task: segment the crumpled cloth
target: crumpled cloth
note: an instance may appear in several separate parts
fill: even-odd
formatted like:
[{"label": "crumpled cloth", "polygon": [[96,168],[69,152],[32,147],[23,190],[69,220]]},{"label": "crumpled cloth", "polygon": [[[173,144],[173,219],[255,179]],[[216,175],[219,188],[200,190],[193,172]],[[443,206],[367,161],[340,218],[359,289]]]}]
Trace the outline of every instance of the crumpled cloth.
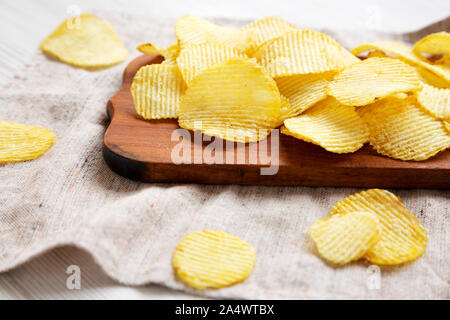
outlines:
[{"label": "crumpled cloth", "polygon": [[[73,245],[88,251],[111,278],[128,285],[158,284],[208,297],[268,299],[344,298],[449,299],[450,246],[449,241],[449,192],[444,190],[395,190],[428,231],[429,241],[425,254],[414,262],[399,266],[372,269],[367,262],[358,262],[342,267],[332,267],[319,258],[307,233],[310,225],[317,220],[326,217],[333,204],[347,196],[362,190],[353,188],[327,188],[145,184],[129,180],[112,172],[102,159],[102,141],[108,122],[105,107],[108,100],[121,86],[122,72],[127,63],[99,71],[89,71],[71,67],[46,56],[37,50],[36,55],[0,92],[0,119],[50,128],[58,137],[56,144],[37,161],[0,165],[0,271],[5,272],[56,246]],[[254,271],[245,282],[224,289],[196,291],[186,286],[174,276],[171,260],[176,245],[187,233],[204,229],[220,229],[240,237],[254,246],[258,254]],[[134,49],[140,42],[153,42],[164,47],[174,40],[173,21],[111,12],[96,13],[113,24],[131,53],[129,61],[140,54]],[[421,32],[401,35],[355,31],[325,31],[349,48],[363,42],[381,39],[413,41],[430,32],[450,29],[450,23],[448,19]],[[210,19],[223,25],[240,26],[247,22],[221,19]],[[301,22],[291,21],[301,27]]]}]

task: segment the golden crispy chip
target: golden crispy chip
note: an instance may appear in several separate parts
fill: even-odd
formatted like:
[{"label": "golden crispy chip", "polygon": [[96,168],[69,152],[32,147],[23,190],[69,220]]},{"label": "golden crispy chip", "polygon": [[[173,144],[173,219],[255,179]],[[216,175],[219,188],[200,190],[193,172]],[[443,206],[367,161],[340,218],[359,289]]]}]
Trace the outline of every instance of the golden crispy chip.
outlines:
[{"label": "golden crispy chip", "polygon": [[145,54],[152,54],[164,56],[168,54],[167,53],[166,50],[155,45],[150,43],[143,43],[139,45],[138,45],[136,49],[142,53]]},{"label": "golden crispy chip", "polygon": [[353,49],[351,52],[356,55],[360,54],[363,52],[371,50],[380,50],[384,52],[389,53],[398,57],[402,60],[412,65],[417,66],[424,68],[433,73],[447,82],[450,83],[450,66],[441,65],[437,65],[431,64],[423,60],[413,53],[411,47],[405,44],[399,42],[389,41],[378,41],[371,43],[363,44]]},{"label": "golden crispy chip", "polygon": [[203,71],[191,82],[182,99],[179,116],[179,125],[184,128],[192,130],[200,130],[207,135],[216,136],[227,140],[243,142],[258,141],[265,138],[269,134],[271,129],[278,125],[281,112],[281,99],[275,81],[268,76],[264,69],[253,61],[241,59],[231,59],[213,66]]},{"label": "golden crispy chip", "polygon": [[417,99],[420,105],[433,116],[438,119],[446,120],[450,120],[450,89],[443,89],[435,88],[431,86],[424,84],[422,90],[417,93]]},{"label": "golden crispy chip", "polygon": [[327,218],[318,221],[311,226],[309,232],[310,236],[315,243],[320,256],[332,263],[337,264],[344,264],[358,260],[379,242],[381,238],[381,225],[376,215],[372,213],[363,211],[359,212],[351,212],[347,214],[337,214]]},{"label": "golden crispy chip", "polygon": [[217,43],[233,47],[244,53],[249,45],[248,43],[249,39],[249,35],[245,32],[241,30],[219,26],[213,23],[203,19],[189,15],[185,15],[179,18],[178,18],[175,24],[175,33],[180,45],[181,49],[185,48],[187,45],[207,43]]},{"label": "golden crispy chip", "polygon": [[250,44],[246,51],[246,54],[251,57],[253,57],[260,47],[266,43],[290,31],[297,30],[297,28],[280,17],[273,16],[269,16],[261,19],[256,20],[240,29],[248,33],[251,38]]},{"label": "golden crispy chip", "polygon": [[205,43],[197,45],[191,45],[183,49],[177,59],[177,64],[188,86],[198,73],[212,66],[217,63],[223,62],[232,58],[246,58],[248,57],[235,48],[214,43]]},{"label": "golden crispy chip", "polygon": [[166,49],[161,48],[155,45],[150,43],[146,43],[140,44],[137,48],[137,50],[144,54],[152,54],[159,55],[163,56],[165,60],[161,63],[164,64],[176,65],[176,60],[179,54],[179,47],[177,42],[170,46]]},{"label": "golden crispy chip", "polygon": [[41,156],[54,144],[56,137],[49,129],[10,122],[0,120],[0,162],[17,162],[37,159]]},{"label": "golden crispy chip", "polygon": [[331,152],[340,153],[346,153],[353,152],[361,148],[368,139],[368,130],[366,125],[356,112],[354,107],[342,105],[333,98],[329,97],[313,106],[300,116],[288,119],[284,121],[284,127],[281,128],[281,132],[299,139],[316,144]]},{"label": "golden crispy chip", "polygon": [[450,134],[450,121],[443,121],[443,123],[445,127],[449,134]]},{"label": "golden crispy chip", "polygon": [[414,44],[413,50],[417,55],[421,56],[422,53],[435,54],[446,54],[450,53],[450,33],[443,31],[444,32],[433,33],[423,38]]},{"label": "golden crispy chip", "polygon": [[425,250],[427,243],[427,231],[420,224],[416,217],[409,212],[400,199],[393,194],[386,190],[372,189],[351,196],[335,204],[329,215],[343,215],[358,212],[368,212],[376,215],[381,223],[381,240],[363,256],[372,263],[388,265],[399,264],[417,259]]},{"label": "golden crispy chip", "polygon": [[450,136],[446,131],[442,122],[435,119],[419,107],[415,96],[405,99],[387,98],[364,107],[358,108],[358,113],[368,125],[370,132],[369,142],[374,148],[379,153],[396,159],[421,161],[427,159],[444,150],[450,146]]},{"label": "golden crispy chip", "polygon": [[450,66],[450,54],[447,54],[445,55],[439,59],[434,62],[437,64],[444,64],[442,65]]},{"label": "golden crispy chip", "polygon": [[256,53],[257,58],[272,77],[276,77],[303,74],[318,73],[335,70],[338,71],[354,63],[360,61],[330,37],[322,33],[310,30],[299,30],[289,32],[271,41],[269,45],[265,46]]},{"label": "golden crispy chip", "polygon": [[131,91],[133,98],[136,112],[145,119],[177,118],[181,98],[186,88],[186,85],[177,66],[172,65],[152,64],[140,68],[133,80],[131,87]]},{"label": "golden crispy chip", "polygon": [[299,75],[275,78],[276,82],[281,94],[287,98],[291,106],[289,112],[286,116],[286,118],[297,116],[319,101],[325,99],[327,95],[326,88],[330,80],[332,80],[335,74],[334,72],[326,72],[317,74]]},{"label": "golden crispy chip", "polygon": [[180,241],[175,251],[173,258],[173,266],[178,277],[187,284],[197,289],[220,288],[233,285],[243,281],[250,275],[253,270],[257,253],[251,245],[237,237],[219,230],[202,230],[204,231],[190,233]]},{"label": "golden crispy chip", "polygon": [[445,81],[445,80],[428,70],[424,68],[420,67],[415,67],[416,69],[417,74],[419,78],[422,83],[430,85],[437,88],[441,88],[446,89],[450,88],[450,82]]},{"label": "golden crispy chip", "polygon": [[347,68],[335,77],[328,85],[328,94],[334,97],[342,104],[353,106],[361,106],[369,104],[378,99],[386,97],[396,93],[403,92],[416,91],[421,88],[421,84],[415,69],[407,64],[397,59],[387,58],[380,58],[370,58],[354,64]]},{"label": "golden crispy chip", "polygon": [[128,57],[128,52],[122,43],[118,35],[111,24],[90,14],[83,14],[77,17],[68,19],[61,24],[56,30],[41,43],[40,48],[45,53],[55,56],[60,60],[67,63],[78,67],[89,68],[101,68],[111,66],[123,61]]},{"label": "golden crispy chip", "polygon": [[375,51],[370,51],[367,56],[367,58],[382,57],[390,57],[387,54],[382,51],[378,50],[373,50]]}]

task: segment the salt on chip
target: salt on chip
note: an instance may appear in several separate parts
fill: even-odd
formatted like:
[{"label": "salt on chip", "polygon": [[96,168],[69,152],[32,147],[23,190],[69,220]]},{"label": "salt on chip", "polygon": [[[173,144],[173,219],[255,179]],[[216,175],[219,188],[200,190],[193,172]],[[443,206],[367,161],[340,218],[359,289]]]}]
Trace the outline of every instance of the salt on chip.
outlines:
[{"label": "salt on chip", "polygon": [[288,119],[284,121],[284,127],[281,128],[281,132],[299,139],[316,144],[331,152],[338,153],[348,153],[356,151],[361,148],[368,139],[368,130],[366,125],[356,112],[354,107],[342,105],[334,99],[330,97],[324,100],[319,102],[304,113],[297,117]]},{"label": "salt on chip", "polygon": [[397,159],[421,161],[425,160],[450,147],[450,136],[445,129],[443,123],[421,109],[418,104],[415,96],[411,96],[406,99],[386,98],[364,107],[358,108],[358,113],[368,125],[370,133],[369,142],[378,153]]},{"label": "salt on chip", "polygon": [[175,251],[173,258],[173,266],[178,277],[187,284],[197,289],[220,288],[230,286],[243,281],[250,275],[254,267],[256,256],[256,252],[252,246],[239,238],[225,232],[218,230],[202,230],[204,231],[190,233],[180,241]]},{"label": "salt on chip", "polygon": [[297,116],[319,101],[325,99],[327,95],[326,89],[329,81],[335,76],[335,72],[325,72],[323,73],[303,75],[298,75],[276,78],[275,80],[279,89],[281,94],[287,98],[291,106],[287,115],[287,118]]},{"label": "salt on chip", "polygon": [[186,88],[186,85],[176,65],[151,64],[140,68],[134,78],[130,89],[132,94],[136,111],[139,115],[145,119],[177,118],[181,98]]},{"label": "salt on chip", "polygon": [[90,14],[83,14],[78,17],[67,19],[50,35],[41,43],[40,48],[43,52],[54,56],[60,60],[67,63],[78,67],[89,68],[102,68],[114,65],[123,61],[127,58],[128,52],[121,41],[113,26],[108,22]]},{"label": "salt on chip", "polygon": [[427,232],[412,213],[406,208],[400,199],[387,190],[371,189],[348,197],[340,202],[336,203],[330,212],[330,216],[337,215],[344,215],[362,212],[368,212],[377,216],[381,224],[381,240],[365,253],[364,258],[375,264],[390,265],[399,264],[414,260],[421,256],[426,249],[427,241]]},{"label": "salt on chip", "polygon": [[424,85],[422,90],[417,93],[417,99],[420,105],[427,111],[437,119],[446,120],[450,120],[450,89],[441,89],[432,87],[428,85]]},{"label": "salt on chip", "polygon": [[192,130],[200,130],[205,134],[219,137],[226,140],[245,142],[258,141],[265,138],[279,123],[279,119],[281,115],[281,97],[274,80],[268,76],[264,69],[253,61],[241,59],[230,59],[204,70],[192,80],[181,101],[179,117],[179,125],[184,128]]},{"label": "salt on chip", "polygon": [[32,126],[0,120],[0,163],[5,162],[16,162],[32,160],[39,158],[41,156],[54,144],[56,137],[53,132],[48,129],[36,126]]},{"label": "salt on chip", "polygon": [[360,60],[354,56],[333,39],[325,34],[316,31],[308,30],[298,30],[289,32],[271,41],[269,45],[265,46],[257,52],[256,57],[272,77],[288,76],[302,74],[319,73],[329,71],[338,71]]},{"label": "salt on chip", "polygon": [[386,97],[396,93],[403,92],[417,91],[421,88],[421,84],[415,69],[409,65],[397,59],[375,57],[377,58],[369,58],[354,64],[347,68],[335,77],[328,85],[328,94],[334,97],[342,104],[353,106],[361,106],[369,104],[378,99]]},{"label": "salt on chip", "polygon": [[309,232],[310,237],[314,242],[321,257],[334,264],[344,264],[358,260],[365,255],[367,251],[374,247],[381,240],[381,225],[376,215],[372,213],[362,211],[360,212],[353,212],[346,214],[337,214],[327,218],[318,221],[311,226]]},{"label": "salt on chip", "polygon": [[181,73],[182,73],[184,79],[188,85],[195,77],[201,71],[221,62],[234,58],[246,58],[248,57],[235,48],[232,47],[214,43],[204,43],[197,45],[191,45],[181,50],[180,54],[177,59],[177,63]]},{"label": "salt on chip", "polygon": [[419,56],[423,53],[434,54],[450,54],[450,33],[443,31],[441,32],[433,33],[428,35],[415,43],[413,47],[413,51]]}]

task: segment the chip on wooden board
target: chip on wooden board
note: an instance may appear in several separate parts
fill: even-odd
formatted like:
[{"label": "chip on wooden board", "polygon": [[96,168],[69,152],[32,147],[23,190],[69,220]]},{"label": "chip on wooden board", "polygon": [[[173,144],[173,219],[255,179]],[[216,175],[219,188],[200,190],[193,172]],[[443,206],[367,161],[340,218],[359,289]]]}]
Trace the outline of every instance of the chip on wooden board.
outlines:
[{"label": "chip on wooden board", "polygon": [[53,145],[56,140],[56,137],[53,132],[45,128],[34,126],[30,126],[22,124],[0,120],[0,163],[5,162],[18,162],[32,160],[36,159],[46,153],[49,148]]},{"label": "chip on wooden board", "polygon": [[257,253],[251,245],[237,237],[225,232],[218,230],[202,230],[204,231],[190,233],[180,241],[175,251],[173,258],[173,266],[178,277],[188,285],[197,289],[220,288],[230,286],[243,281],[250,275],[253,270]]},{"label": "chip on wooden board", "polygon": [[330,213],[331,216],[339,216],[364,212],[375,214],[381,223],[381,240],[365,253],[364,258],[372,263],[384,265],[392,265],[399,264],[414,260],[421,256],[425,250],[428,241],[427,232],[412,213],[407,209],[399,198],[387,190],[375,189],[371,189],[357,194],[352,195],[341,201],[335,204]]},{"label": "chip on wooden board", "polygon": [[128,52],[121,41],[113,26],[108,22],[90,14],[82,14],[80,16],[68,19],[61,24],[58,28],[41,43],[40,48],[42,51],[55,57],[62,61],[77,67],[88,68],[102,68],[111,66],[119,63],[125,60],[128,56]]},{"label": "chip on wooden board", "polygon": [[369,212],[362,211],[360,212],[353,212],[346,214],[337,214],[327,218],[318,221],[311,225],[309,232],[310,237],[314,242],[320,256],[331,263],[340,265],[358,260],[366,254],[366,252],[376,245],[381,240],[381,225],[376,215]]}]

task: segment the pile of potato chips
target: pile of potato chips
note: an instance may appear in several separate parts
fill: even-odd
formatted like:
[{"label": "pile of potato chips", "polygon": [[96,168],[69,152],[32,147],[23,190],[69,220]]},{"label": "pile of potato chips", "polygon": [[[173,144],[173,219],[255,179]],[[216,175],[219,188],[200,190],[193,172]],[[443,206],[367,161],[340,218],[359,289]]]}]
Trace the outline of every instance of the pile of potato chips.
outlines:
[{"label": "pile of potato chips", "polygon": [[279,17],[265,17],[239,29],[226,28],[187,14],[179,18],[175,25],[176,41],[167,50],[146,42],[137,49],[146,54],[160,54],[166,59],[159,65],[145,66],[136,74],[131,89],[137,113],[145,119],[177,118],[181,128],[200,130],[205,134],[228,140],[242,142],[258,141],[268,136],[272,130],[281,126],[282,133],[316,144],[331,152],[340,153],[354,152],[368,142],[381,154],[401,160],[424,160],[450,147],[449,123],[450,119],[450,45],[449,34],[445,32],[433,34],[419,41],[413,48],[401,43],[383,41],[361,45],[349,52],[328,35],[316,31],[299,29]]}]

